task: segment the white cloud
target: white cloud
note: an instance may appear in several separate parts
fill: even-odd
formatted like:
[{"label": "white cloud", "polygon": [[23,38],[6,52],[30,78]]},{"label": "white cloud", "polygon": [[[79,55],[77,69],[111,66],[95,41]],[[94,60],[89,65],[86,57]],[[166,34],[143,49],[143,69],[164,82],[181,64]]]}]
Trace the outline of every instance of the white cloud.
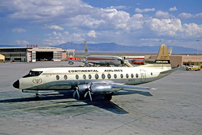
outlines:
[{"label": "white cloud", "polygon": [[63,37],[61,33],[58,33],[54,31],[53,34],[56,38],[62,38],[63,40]]},{"label": "white cloud", "polygon": [[[1,10],[0,12],[4,14],[7,18],[2,19],[14,19],[13,23],[14,22],[20,22],[16,26],[20,27],[20,23],[24,22],[34,30],[34,28],[45,26],[44,28],[53,30],[54,32],[47,34],[46,32],[43,37],[36,40],[39,41],[43,41],[47,45],[55,45],[60,43],[69,42],[75,42],[77,43],[85,41],[97,43],[98,42],[116,42],[121,44],[130,45],[139,45],[137,44],[143,45],[135,41],[148,41],[145,39],[154,39],[152,42],[159,42],[155,39],[172,38],[185,40],[201,36],[201,25],[193,23],[187,24],[181,22],[181,19],[188,18],[202,18],[202,13],[194,15],[187,13],[183,13],[176,17],[173,16],[167,12],[161,11],[157,11],[154,16],[144,15],[144,16],[140,13],[155,11],[155,8],[148,8],[142,9],[136,8],[135,10],[137,14],[132,14],[128,12],[119,10],[121,9],[125,9],[130,7],[122,6],[112,6],[107,8],[103,8],[93,7],[89,5],[81,0],[56,0],[29,0],[31,1],[23,0],[10,0],[8,1],[3,1],[0,5],[0,9],[7,9],[5,10]],[[174,6],[169,9],[169,11],[177,11],[177,8]],[[15,39],[14,42],[22,43],[23,42]],[[20,32],[20,30],[15,30],[12,32]],[[36,29],[35,33],[39,33],[38,29]],[[59,30],[63,31],[60,33],[57,31]],[[25,32],[26,31],[21,30],[21,32]],[[190,19],[189,22],[193,22]],[[144,38],[145,40],[139,40]],[[197,19],[193,19],[193,21]],[[48,31],[44,31],[43,33]],[[136,4],[140,5],[139,3]]]},{"label": "white cloud", "polygon": [[182,13],[178,15],[178,18],[183,19],[187,19],[193,17],[193,15],[189,13]]},{"label": "white cloud", "polygon": [[70,33],[67,31],[65,31],[64,34],[68,35]]},{"label": "white cloud", "polygon": [[92,31],[89,31],[87,35],[90,37],[96,38],[97,36],[96,37],[96,32],[94,30],[90,30]]},{"label": "white cloud", "polygon": [[108,7],[111,8],[114,9],[112,8],[119,9],[127,9],[127,7],[125,6],[112,6]]},{"label": "white cloud", "polygon": [[169,11],[177,11],[177,8],[175,7],[171,8],[170,7]]},{"label": "white cloud", "polygon": [[155,11],[155,8],[148,9],[150,8],[142,9],[137,8],[136,7],[135,12],[141,13],[146,12]]},{"label": "white cloud", "polygon": [[17,33],[21,33],[26,32],[26,30],[21,28],[16,28],[12,30],[13,32]]},{"label": "white cloud", "polygon": [[151,27],[149,28],[153,31],[157,31],[155,32],[159,35],[166,35],[175,36],[178,34],[176,33],[182,31],[181,21],[178,19],[161,19],[161,20],[156,18],[152,18],[154,19],[150,20],[148,25]]},{"label": "white cloud", "polygon": [[202,18],[202,13],[198,13],[200,14],[197,14],[193,17],[198,18]]},{"label": "white cloud", "polygon": [[179,19],[161,19],[153,18],[152,20],[148,21],[148,24],[151,30],[154,31],[155,31],[156,34],[160,36],[164,35],[173,37],[178,38],[189,38],[198,37],[202,36],[202,25],[198,25],[194,23],[186,24],[182,24],[181,20]]},{"label": "white cloud", "polygon": [[166,19],[170,18],[170,16],[168,12],[159,11],[158,10],[154,16],[156,18],[162,19]]},{"label": "white cloud", "polygon": [[14,42],[18,45],[28,45],[30,43],[24,40],[23,40],[19,41],[21,40],[17,40]]},{"label": "white cloud", "polygon": [[65,29],[57,25],[47,25],[43,28],[48,29],[59,30],[63,30]]},{"label": "white cloud", "polygon": [[142,14],[136,14],[132,16],[129,20],[127,24],[127,30],[135,30],[143,28],[144,20],[144,18]]},{"label": "white cloud", "polygon": [[184,29],[183,37],[191,37],[189,36],[194,37],[201,37],[202,35],[202,25],[198,25],[194,23],[189,23],[191,24],[183,24],[183,31]]}]

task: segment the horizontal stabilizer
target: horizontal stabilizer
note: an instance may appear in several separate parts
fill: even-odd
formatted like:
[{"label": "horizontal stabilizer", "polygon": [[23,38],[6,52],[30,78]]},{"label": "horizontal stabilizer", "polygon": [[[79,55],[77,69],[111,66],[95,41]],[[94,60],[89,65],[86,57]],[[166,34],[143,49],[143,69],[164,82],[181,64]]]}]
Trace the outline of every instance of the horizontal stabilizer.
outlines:
[{"label": "horizontal stabilizer", "polygon": [[160,72],[159,78],[165,77],[166,76],[177,70],[180,70],[181,68],[181,70],[185,68],[185,66],[180,66],[182,67],[179,67],[172,69]]}]

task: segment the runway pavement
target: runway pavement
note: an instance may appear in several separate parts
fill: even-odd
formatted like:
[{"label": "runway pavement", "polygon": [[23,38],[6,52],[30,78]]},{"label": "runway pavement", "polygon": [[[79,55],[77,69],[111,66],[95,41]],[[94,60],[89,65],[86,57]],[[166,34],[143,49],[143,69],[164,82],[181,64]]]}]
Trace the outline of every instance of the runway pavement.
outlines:
[{"label": "runway pavement", "polygon": [[[30,68],[43,67],[47,67],[70,66],[65,61],[61,62],[47,62],[25,63],[10,63],[0,64],[0,135],[83,135],[163,135],[202,135],[202,71],[177,71],[170,75],[162,79],[142,85],[141,86],[156,88],[156,90],[150,91],[137,91],[128,89],[115,93],[110,102],[104,100],[103,96],[99,95],[93,95],[93,100],[91,103],[87,97],[87,99],[77,100],[72,97],[73,91],[69,91],[64,95],[55,95],[41,96],[37,102],[34,94],[21,93],[23,92],[12,87],[13,82],[29,72]],[[77,66],[82,63],[76,63],[72,66]]]}]

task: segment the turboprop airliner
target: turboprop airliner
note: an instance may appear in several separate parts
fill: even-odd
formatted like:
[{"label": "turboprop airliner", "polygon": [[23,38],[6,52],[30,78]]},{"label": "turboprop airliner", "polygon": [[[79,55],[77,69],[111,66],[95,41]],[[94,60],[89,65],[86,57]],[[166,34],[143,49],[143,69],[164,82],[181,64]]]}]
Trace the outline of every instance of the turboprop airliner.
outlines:
[{"label": "turboprop airliner", "polygon": [[90,63],[94,65],[108,66],[112,65],[117,66],[123,65],[124,64],[124,60],[120,57],[116,56],[104,56],[94,55],[90,55],[89,51],[88,53],[88,48],[85,40],[84,44],[85,48],[85,58],[84,56],[85,62],[84,60],[86,66],[90,65]]},{"label": "turboprop airliner", "polygon": [[73,97],[80,98],[80,94],[83,93],[85,98],[88,94],[91,101],[93,100],[91,94],[97,93],[100,94],[104,94],[105,100],[111,100],[113,93],[121,90],[125,88],[134,89],[151,90],[147,87],[134,86],[136,85],[146,83],[157,80],[168,75],[179,68],[171,69],[169,56],[166,45],[161,45],[158,55],[154,64],[149,64],[136,67],[71,67],[39,68],[31,69],[29,73],[18,80],[12,86],[23,91],[21,92],[26,92],[35,93],[37,98],[40,92],[57,92],[70,90],[74,90]]}]

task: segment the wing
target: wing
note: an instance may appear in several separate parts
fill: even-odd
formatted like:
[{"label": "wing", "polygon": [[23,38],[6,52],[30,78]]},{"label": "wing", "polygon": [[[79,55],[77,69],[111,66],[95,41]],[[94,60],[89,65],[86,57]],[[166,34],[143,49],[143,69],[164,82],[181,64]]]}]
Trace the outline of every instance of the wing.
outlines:
[{"label": "wing", "polygon": [[149,87],[143,87],[130,85],[116,84],[111,84],[113,88],[117,88],[120,89],[118,88],[125,89],[123,88],[135,89],[148,90],[152,89]]}]

